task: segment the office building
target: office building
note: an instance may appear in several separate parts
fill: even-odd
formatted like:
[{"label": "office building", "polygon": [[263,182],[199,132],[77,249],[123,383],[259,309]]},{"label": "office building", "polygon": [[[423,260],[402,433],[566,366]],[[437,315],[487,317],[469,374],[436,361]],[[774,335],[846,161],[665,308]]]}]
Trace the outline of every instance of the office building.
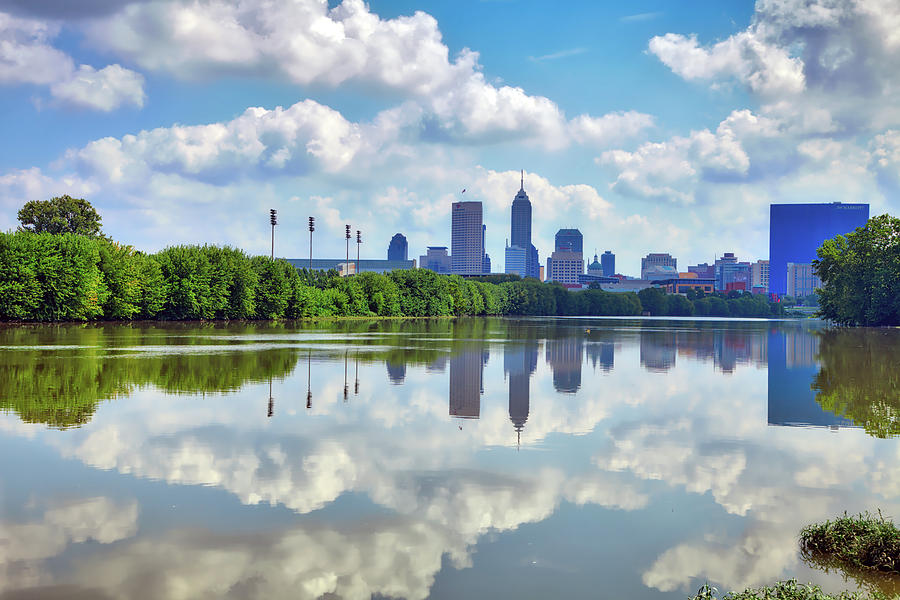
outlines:
[{"label": "office building", "polygon": [[649,279],[647,276],[648,272],[658,271],[657,267],[671,267],[670,273],[674,272],[677,277],[677,259],[666,253],[651,253],[641,259],[641,279]]},{"label": "office building", "polygon": [[815,289],[821,287],[821,282],[818,277],[814,274],[812,265],[809,263],[799,263],[787,262],[787,283],[786,294],[790,296],[802,298],[813,294]]},{"label": "office building", "polygon": [[404,261],[408,260],[408,243],[406,237],[401,233],[396,233],[390,241],[387,253],[387,259],[394,261]]},{"label": "office building", "polygon": [[816,257],[816,251],[826,239],[845,234],[865,225],[869,216],[869,204],[848,204],[837,202],[817,204],[774,204],[770,205],[769,291],[779,295],[787,293],[787,266],[789,262],[800,264],[810,264]]},{"label": "office building", "polygon": [[559,229],[555,237],[555,249],[547,260],[546,271],[548,281],[556,281],[565,285],[578,286],[578,276],[584,274],[584,262],[582,252],[583,238],[581,232],[577,229]]},{"label": "office building", "polygon": [[710,265],[707,263],[701,263],[697,265],[688,266],[688,272],[696,274],[698,278],[705,279],[715,279],[715,270],[714,265]]},{"label": "office building", "polygon": [[506,246],[505,251],[505,264],[504,272],[507,274],[515,274],[523,277],[527,277],[528,251],[524,248],[517,246]]},{"label": "office building", "polygon": [[759,260],[751,264],[751,289],[754,290],[760,289],[764,293],[769,291],[769,260]]},{"label": "office building", "polygon": [[451,262],[447,247],[439,246],[429,246],[425,255],[420,256],[419,261],[420,268],[428,269],[437,273],[450,274]]},{"label": "office building", "polygon": [[530,247],[529,257],[530,255],[530,262],[528,266],[530,272],[528,276],[542,280],[543,280],[543,275],[544,269],[540,264],[538,251],[533,244]]},{"label": "office building", "polygon": [[486,225],[482,224],[482,248],[484,252],[482,259],[482,274],[491,274],[491,261],[489,256],[486,252]]},{"label": "office building", "polygon": [[[517,274],[523,277],[539,277],[539,262],[537,252],[531,241],[532,231],[532,206],[528,196],[524,189],[524,171],[520,183],[520,189],[514,198],[511,209],[511,223],[510,236],[507,247],[513,249],[508,252],[512,262],[507,260],[504,271],[509,274]],[[524,256],[524,267],[520,262]]]},{"label": "office building", "polygon": [[577,286],[579,284],[578,277],[584,273],[584,261],[580,252],[562,251],[556,250],[547,260],[547,281],[555,281],[567,285]]},{"label": "office building", "polygon": [[450,257],[451,267],[451,273],[463,275],[479,275],[483,273],[484,253],[483,239],[484,231],[482,216],[482,203],[475,201],[470,202],[453,202],[451,212],[451,253]]},{"label": "office building", "polygon": [[578,229],[561,229],[556,233],[555,240],[555,251],[562,251],[575,252],[581,254],[583,253],[583,237],[581,233]]},{"label": "office building", "polygon": [[751,287],[751,265],[747,262],[739,262],[734,253],[728,252],[714,262],[714,269],[717,291],[730,291],[734,290],[745,291],[750,291]]},{"label": "office building", "polygon": [[615,273],[615,254],[608,250],[603,253],[600,260],[602,267],[602,275],[606,277],[612,277]]}]

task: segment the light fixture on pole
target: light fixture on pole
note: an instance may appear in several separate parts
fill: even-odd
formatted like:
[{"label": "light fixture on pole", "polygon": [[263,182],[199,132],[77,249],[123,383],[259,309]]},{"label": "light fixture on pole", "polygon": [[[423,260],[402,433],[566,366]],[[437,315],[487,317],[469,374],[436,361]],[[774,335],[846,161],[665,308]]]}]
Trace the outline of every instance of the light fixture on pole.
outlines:
[{"label": "light fixture on pole", "polygon": [[346,271],[349,271],[349,243],[351,236],[351,227],[348,223],[345,227],[346,251],[345,267]]},{"label": "light fixture on pole", "polygon": [[276,209],[270,209],[270,221],[272,229],[271,238],[271,259],[274,260],[274,233],[275,227],[277,223],[277,213]]},{"label": "light fixture on pole", "polygon": [[357,229],[356,234],[357,252],[356,273],[359,274],[360,272],[360,246],[362,242],[361,239],[361,232]]},{"label": "light fixture on pole", "polygon": [[312,270],[312,261],[313,233],[315,229],[315,217],[311,216],[308,218],[309,224],[310,243],[309,258],[309,270],[311,276]]}]

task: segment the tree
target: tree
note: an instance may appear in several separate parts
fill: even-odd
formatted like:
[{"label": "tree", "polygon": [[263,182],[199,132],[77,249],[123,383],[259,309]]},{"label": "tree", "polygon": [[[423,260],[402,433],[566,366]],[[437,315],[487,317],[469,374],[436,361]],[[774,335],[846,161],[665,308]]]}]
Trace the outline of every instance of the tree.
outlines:
[{"label": "tree", "polygon": [[83,199],[63,195],[46,201],[37,200],[27,202],[18,213],[18,219],[21,223],[20,230],[36,233],[49,233],[53,234],[70,233],[92,237],[101,237],[101,217],[89,202]]},{"label": "tree", "polygon": [[818,258],[813,261],[814,269],[823,286],[818,290],[820,315],[839,324],[850,325],[883,326],[900,324],[900,219],[885,214],[870,219],[864,227],[857,228],[854,232],[825,241],[817,251]]}]

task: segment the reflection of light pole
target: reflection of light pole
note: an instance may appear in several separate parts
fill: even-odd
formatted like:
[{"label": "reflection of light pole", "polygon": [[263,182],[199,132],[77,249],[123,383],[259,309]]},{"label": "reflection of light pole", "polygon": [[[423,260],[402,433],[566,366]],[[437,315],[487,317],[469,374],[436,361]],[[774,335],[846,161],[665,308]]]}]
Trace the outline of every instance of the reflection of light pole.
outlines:
[{"label": "reflection of light pole", "polygon": [[360,253],[361,237],[361,233],[358,229],[356,232],[357,254],[356,273],[359,274],[360,270]]},{"label": "reflection of light pole", "polygon": [[311,351],[308,351],[308,383],[307,402],[307,406],[306,404],[307,409],[310,409],[312,405],[312,396],[310,384],[311,376]]},{"label": "reflection of light pole", "polygon": [[348,385],[347,380],[348,354],[346,349],[345,352],[344,379],[343,398],[345,403],[348,399]]},{"label": "reflection of light pole", "polygon": [[309,219],[310,246],[309,255],[309,270],[311,275],[312,269],[312,261],[313,233],[315,229],[315,217],[311,216],[307,219]]},{"label": "reflection of light pole", "polygon": [[276,209],[270,209],[270,221],[272,229],[271,238],[271,259],[274,260],[274,233],[275,227],[277,223],[277,213]]},{"label": "reflection of light pole", "polygon": [[355,358],[355,376],[354,395],[359,395],[359,390],[358,367],[358,351]]},{"label": "reflection of light pole", "polygon": [[270,419],[273,415],[274,409],[274,399],[272,393],[272,380],[270,376],[269,381],[269,394],[268,411],[267,415]]},{"label": "reflection of light pole", "polygon": [[345,227],[346,251],[346,258],[345,260],[346,270],[349,271],[349,243],[351,236],[350,229],[351,227],[348,223]]}]

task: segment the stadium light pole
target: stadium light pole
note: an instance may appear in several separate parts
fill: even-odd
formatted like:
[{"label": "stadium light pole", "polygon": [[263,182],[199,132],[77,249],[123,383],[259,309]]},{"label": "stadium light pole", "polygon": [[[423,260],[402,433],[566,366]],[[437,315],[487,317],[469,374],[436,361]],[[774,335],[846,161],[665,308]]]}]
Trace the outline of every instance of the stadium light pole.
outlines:
[{"label": "stadium light pole", "polygon": [[358,229],[356,232],[357,254],[356,273],[359,274],[360,270],[360,246],[362,242],[361,239],[361,233]]},{"label": "stadium light pole", "polygon": [[312,259],[313,237],[313,233],[315,229],[315,217],[311,216],[308,218],[309,224],[310,243],[309,256],[309,270],[311,276],[312,270]]},{"label": "stadium light pole", "polygon": [[276,209],[270,209],[270,221],[272,229],[271,238],[271,259],[274,260],[274,235],[275,227],[277,223],[277,213]]},{"label": "stadium light pole", "polygon": [[351,236],[351,227],[348,223],[345,227],[346,251],[346,255],[345,264],[348,272],[349,270],[349,243]]}]

